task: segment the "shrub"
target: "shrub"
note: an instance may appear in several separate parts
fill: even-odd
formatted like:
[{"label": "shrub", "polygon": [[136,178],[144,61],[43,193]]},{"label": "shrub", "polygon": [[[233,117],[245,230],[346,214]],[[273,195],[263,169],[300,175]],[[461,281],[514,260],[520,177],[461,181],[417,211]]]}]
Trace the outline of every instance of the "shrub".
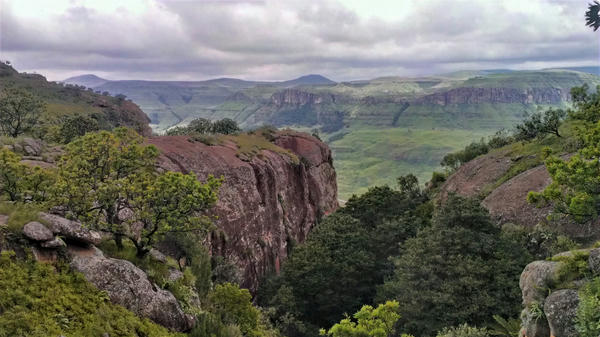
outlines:
[{"label": "shrub", "polygon": [[599,276],[579,290],[579,304],[575,321],[575,327],[581,337],[596,337],[600,335],[600,278]]},{"label": "shrub", "polygon": [[0,307],[2,311],[0,315],[0,337],[41,337],[62,335],[68,337],[91,336],[100,336],[104,333],[114,336],[138,336],[159,337],[176,336],[164,328],[146,319],[142,319],[120,306],[111,304],[108,296],[86,281],[83,275],[70,272],[67,267],[59,265],[56,268],[50,265],[27,261],[14,260],[14,253],[5,250],[0,257]]},{"label": "shrub", "polygon": [[437,337],[488,337],[489,335],[486,329],[482,328],[472,327],[466,324],[463,324],[456,327],[449,328],[445,328],[437,334]]}]

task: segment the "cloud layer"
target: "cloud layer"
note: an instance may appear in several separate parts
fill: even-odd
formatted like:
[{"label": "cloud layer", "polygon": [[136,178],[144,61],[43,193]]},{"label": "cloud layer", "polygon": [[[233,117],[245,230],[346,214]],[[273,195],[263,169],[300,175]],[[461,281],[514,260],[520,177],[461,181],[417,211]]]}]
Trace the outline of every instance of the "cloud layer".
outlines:
[{"label": "cloud layer", "polygon": [[323,0],[308,1],[282,0],[146,0],[112,1],[54,0],[1,0],[0,58],[11,60],[19,70],[36,71],[56,80],[82,73],[94,73],[114,79],[140,79],[188,80],[227,76],[249,79],[287,79],[309,73],[319,73],[337,80],[344,80],[394,75],[419,75],[466,69],[513,68],[520,69],[559,66],[598,65],[600,57],[599,35],[584,26],[585,1],[532,0],[475,1],[445,0],[351,0],[345,1]]}]

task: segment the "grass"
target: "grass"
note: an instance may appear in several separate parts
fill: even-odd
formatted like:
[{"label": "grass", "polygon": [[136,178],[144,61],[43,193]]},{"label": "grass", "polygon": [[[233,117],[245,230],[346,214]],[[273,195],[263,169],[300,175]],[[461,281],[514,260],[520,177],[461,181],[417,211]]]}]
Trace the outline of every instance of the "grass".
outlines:
[{"label": "grass", "polygon": [[364,193],[369,187],[384,184],[395,185],[397,177],[411,173],[415,174],[421,183],[428,181],[431,177],[432,172],[440,168],[439,162],[446,153],[461,149],[470,142],[494,133],[490,130],[432,129],[408,128],[379,128],[364,126],[359,128],[351,128],[343,138],[332,142],[330,146],[334,153],[334,164],[338,177],[338,194],[341,199],[346,200],[353,194]]},{"label": "grass", "polygon": [[238,147],[238,151],[236,155],[243,160],[249,161],[256,156],[260,156],[262,150],[266,150],[286,155],[290,158],[295,165],[300,164],[300,159],[295,154],[288,150],[280,147],[276,145],[267,139],[263,133],[243,133],[242,134],[231,136],[221,136],[225,139],[234,142]]},{"label": "grass", "polygon": [[55,266],[31,261],[16,260],[14,252],[4,251],[0,256],[0,306],[3,310],[0,314],[0,337],[35,337],[58,336],[72,337],[85,336],[100,336],[107,332],[110,336],[142,336],[153,337],[186,336],[182,334],[174,334],[147,319],[142,319],[119,305],[111,304],[108,295],[86,281],[83,275],[71,272],[69,268],[60,264]]},{"label": "grass", "polygon": [[33,221],[44,222],[39,218],[38,213],[43,210],[40,206],[36,205],[20,203],[0,202],[0,214],[5,215],[9,217],[6,225],[5,226],[9,231],[16,234],[22,232],[23,226],[28,223]]}]

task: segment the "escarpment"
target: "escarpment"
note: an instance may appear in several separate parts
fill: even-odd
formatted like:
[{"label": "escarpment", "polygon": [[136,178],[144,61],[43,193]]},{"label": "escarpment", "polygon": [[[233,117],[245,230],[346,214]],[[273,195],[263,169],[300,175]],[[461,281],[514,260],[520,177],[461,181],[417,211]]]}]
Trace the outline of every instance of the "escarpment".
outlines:
[{"label": "escarpment", "polygon": [[259,279],[269,271],[277,272],[292,245],[304,241],[309,231],[322,216],[338,208],[336,177],[329,148],[314,137],[301,133],[287,131],[274,134],[272,142],[281,149],[290,151],[261,150],[255,155],[250,157],[241,154],[235,142],[227,141],[220,145],[209,146],[185,136],[170,136],[150,138],[148,142],[157,146],[161,153],[159,160],[161,167],[168,170],[195,173],[201,181],[210,175],[225,177],[220,189],[218,202],[212,211],[217,229],[210,237],[210,245],[213,253],[224,256],[237,265],[242,272],[243,286],[256,291]]},{"label": "escarpment", "polygon": [[434,104],[439,105],[462,104],[497,103],[545,104],[557,104],[561,102],[569,100],[569,92],[560,88],[554,88],[550,87],[521,89],[517,88],[505,88],[501,87],[493,88],[484,88],[462,87],[428,95],[418,98],[415,103],[424,104]]}]

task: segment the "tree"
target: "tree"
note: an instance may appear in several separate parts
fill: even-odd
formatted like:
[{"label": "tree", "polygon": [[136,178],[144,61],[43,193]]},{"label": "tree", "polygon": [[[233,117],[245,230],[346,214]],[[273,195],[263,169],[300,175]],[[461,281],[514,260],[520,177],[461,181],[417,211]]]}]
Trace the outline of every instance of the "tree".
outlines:
[{"label": "tree", "polygon": [[196,231],[207,230],[209,222],[207,217],[200,215],[217,201],[217,190],[222,180],[209,176],[205,184],[200,183],[193,174],[184,174],[173,172],[158,173],[155,166],[158,150],[153,146],[143,145],[143,139],[132,130],[118,127],[114,132],[103,131],[84,135],[69,144],[58,166],[57,182],[53,187],[53,205],[64,207],[69,215],[81,221],[85,225],[95,229],[112,233],[119,248],[123,238],[128,238],[137,248],[138,256],[144,256],[155,242],[168,232]]},{"label": "tree", "polygon": [[502,236],[499,228],[491,221],[487,212],[480,204],[478,200],[461,198],[451,194],[445,204],[436,210],[431,225],[420,230],[416,237],[407,239],[403,245],[400,254],[393,259],[395,267],[393,275],[378,289],[377,300],[381,302],[392,298],[405,305],[400,308],[401,318],[399,322],[400,330],[420,336],[431,336],[444,327],[465,323],[474,324],[484,324],[490,321],[493,314],[512,316],[520,310],[519,278],[522,269],[529,260],[527,252],[517,244],[507,240]]},{"label": "tree", "polygon": [[199,119],[195,119],[190,122],[187,128],[190,132],[204,134],[211,133],[213,129],[213,124],[210,120],[202,118],[197,118]]},{"label": "tree", "polygon": [[21,163],[21,157],[6,148],[0,148],[0,197],[5,196],[11,201],[18,202],[46,201],[48,194],[48,190],[53,183],[54,177],[53,172],[39,167],[31,167]]},{"label": "tree", "polygon": [[590,123],[594,123],[600,120],[600,85],[596,87],[596,91],[589,93],[589,85],[585,84],[580,87],[573,87],[571,90],[571,95],[575,110],[570,110],[568,115],[572,118],[585,121]]},{"label": "tree", "polygon": [[16,137],[31,130],[36,125],[40,115],[45,108],[45,104],[38,98],[29,92],[25,90],[13,87],[6,87],[0,95],[0,128],[3,133],[11,137]]},{"label": "tree", "polygon": [[559,109],[547,109],[544,113],[538,112],[534,113],[522,122],[516,126],[515,139],[522,141],[528,140],[548,134],[553,134],[560,138],[559,128],[566,114],[565,110]]},{"label": "tree", "polygon": [[599,27],[600,29],[600,2],[598,1],[593,1],[595,2],[588,4],[588,9],[585,14],[586,20],[586,26],[592,27],[594,31],[598,30]]},{"label": "tree", "polygon": [[64,143],[68,143],[76,138],[84,135],[88,132],[99,131],[99,125],[97,120],[88,116],[76,115],[67,118],[63,123],[60,129],[60,135]]},{"label": "tree", "polygon": [[241,131],[237,124],[234,120],[227,118],[213,122],[212,133],[223,134],[233,134],[237,133]]},{"label": "tree", "polygon": [[395,301],[388,301],[383,304],[380,304],[376,309],[369,305],[365,305],[357,312],[353,315],[354,321],[349,317],[347,317],[331,327],[328,331],[321,329],[320,334],[324,336],[337,337],[385,337],[392,336],[395,332],[395,325],[400,317],[399,310],[399,303]]}]

